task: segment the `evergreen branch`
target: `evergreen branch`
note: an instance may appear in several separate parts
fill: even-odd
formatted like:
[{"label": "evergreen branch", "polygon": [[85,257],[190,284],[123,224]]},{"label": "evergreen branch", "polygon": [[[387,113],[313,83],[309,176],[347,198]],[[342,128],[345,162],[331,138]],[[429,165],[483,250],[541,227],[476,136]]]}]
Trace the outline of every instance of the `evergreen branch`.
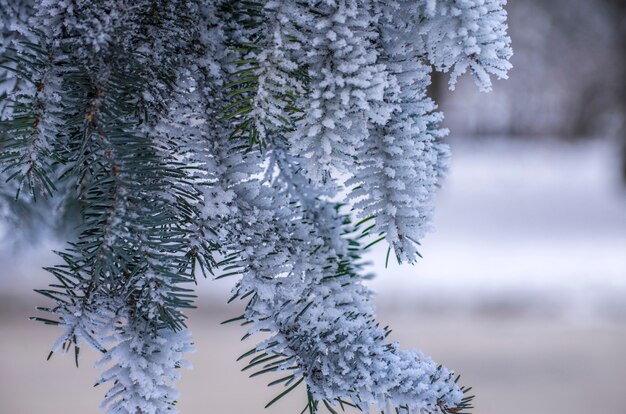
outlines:
[{"label": "evergreen branch", "polygon": [[[76,364],[83,343],[103,352],[102,365],[110,366],[98,381],[112,384],[102,407],[115,414],[175,412],[177,394],[171,386],[191,345],[184,312],[194,306],[197,271],[219,278],[238,277],[229,301],[246,300],[245,313],[233,319],[248,327],[242,341],[260,332],[271,335],[239,358],[250,360],[242,369],[254,375],[285,373],[268,384],[284,386],[268,407],[305,383],[308,402],[301,413],[317,414],[322,406],[332,414],[337,404],[363,410],[373,404],[393,412],[460,413],[471,409],[472,398],[451,372],[417,351],[405,350],[387,340],[391,330],[376,323],[362,253],[386,238],[399,260],[414,261],[431,214],[432,199],[445,172],[448,155],[435,105],[426,95],[431,64],[440,70],[452,70],[452,80],[469,69],[482,89],[490,87],[490,75],[505,77],[510,53],[503,0],[481,0],[424,2],[347,0],[338,2],[267,0],[201,2],[184,0],[119,2],[0,0],[0,177],[9,183],[0,189],[3,203],[9,190],[22,195],[11,209],[30,206],[38,195],[60,194],[61,203],[43,199],[40,209],[73,201],[80,206],[79,234],[59,256],[63,264],[47,268],[56,281],[38,292],[53,304],[39,309],[49,315],[32,319],[64,329],[51,353],[73,351]],[[345,208],[361,214],[355,225]],[[336,203],[346,190],[351,190],[349,199]]]}]

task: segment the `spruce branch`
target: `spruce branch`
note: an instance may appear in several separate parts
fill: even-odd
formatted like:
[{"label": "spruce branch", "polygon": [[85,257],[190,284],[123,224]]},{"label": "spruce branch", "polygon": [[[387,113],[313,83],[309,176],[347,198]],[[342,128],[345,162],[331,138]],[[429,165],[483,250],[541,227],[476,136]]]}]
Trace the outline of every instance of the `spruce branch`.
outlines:
[{"label": "spruce branch", "polygon": [[110,365],[99,381],[112,384],[102,408],[111,413],[127,414],[175,412],[176,392],[171,386],[192,344],[186,324],[186,310],[194,306],[193,286],[199,273],[236,280],[230,301],[246,301],[245,313],[224,322],[239,322],[247,328],[244,340],[259,332],[271,334],[239,359],[249,359],[243,370],[253,375],[279,374],[269,385],[283,387],[267,406],[272,406],[295,389],[307,392],[305,414],[351,406],[363,411],[374,405],[385,412],[459,413],[470,409],[472,398],[449,370],[415,350],[405,350],[387,340],[391,330],[376,323],[362,253],[386,239],[399,261],[414,261],[432,214],[432,200],[445,172],[448,153],[435,104],[426,95],[431,70],[452,71],[452,80],[470,69],[482,90],[490,87],[490,75],[505,77],[510,53],[503,0],[477,0],[425,2],[361,0],[317,1],[254,0],[205,2],[182,0],[125,2],[76,0],[54,3],[31,0],[0,0],[0,57],[0,177],[10,182],[0,192],[24,189],[12,210],[33,204],[37,194],[54,195],[81,206],[78,234],[59,255],[61,264],[47,268],[56,281],[38,292],[52,303],[37,320],[64,329],[52,352],[74,350],[76,364],[82,343],[103,352],[102,365]]}]

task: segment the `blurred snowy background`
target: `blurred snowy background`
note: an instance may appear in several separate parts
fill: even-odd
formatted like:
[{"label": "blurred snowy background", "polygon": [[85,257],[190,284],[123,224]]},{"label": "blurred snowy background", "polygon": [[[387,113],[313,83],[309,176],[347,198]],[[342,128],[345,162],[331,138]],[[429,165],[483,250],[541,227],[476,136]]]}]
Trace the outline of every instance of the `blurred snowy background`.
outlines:
[{"label": "blurred snowy background", "polygon": [[[432,90],[446,116],[453,156],[450,174],[438,199],[434,232],[423,241],[422,259],[416,266],[385,265],[386,248],[381,245],[368,257],[377,276],[372,282],[381,321],[395,329],[392,336],[407,347],[417,347],[461,373],[478,394],[475,413],[626,413],[626,390],[622,378],[626,363],[626,3],[622,0],[512,0],[509,7],[511,32],[515,53],[509,81],[497,82],[491,95],[477,92],[469,78],[460,83],[454,93],[446,91],[446,77],[436,77]],[[55,358],[48,364],[44,359],[57,331],[27,321],[35,305],[43,302],[31,289],[45,286],[50,279],[40,268],[57,262],[50,250],[64,244],[47,229],[35,229],[35,243],[25,242],[26,228],[4,222],[0,232],[0,413],[92,413],[104,390],[86,388],[98,376],[92,368],[93,354],[86,353],[83,366],[77,371],[69,358]],[[235,413],[259,412],[272,395],[259,380],[248,380],[234,359],[250,345],[237,343],[244,330],[235,326],[221,327],[218,322],[238,313],[235,306],[225,306],[229,283],[204,281],[200,286],[199,309],[194,312],[190,322],[199,350],[191,359],[196,369],[183,375],[181,413],[186,414],[206,412]],[[272,407],[267,413],[297,413],[298,397]]]}]

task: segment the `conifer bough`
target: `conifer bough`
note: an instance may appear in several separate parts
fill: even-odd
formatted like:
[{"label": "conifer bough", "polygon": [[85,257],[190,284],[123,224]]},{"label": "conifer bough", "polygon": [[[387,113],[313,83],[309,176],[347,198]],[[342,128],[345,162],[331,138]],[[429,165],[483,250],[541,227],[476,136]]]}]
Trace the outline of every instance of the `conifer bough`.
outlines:
[{"label": "conifer bough", "polygon": [[51,300],[47,316],[35,318],[64,330],[52,351],[76,351],[85,345],[101,350],[106,368],[98,382],[110,384],[102,407],[107,413],[156,414],[176,412],[177,393],[171,386],[193,345],[185,320],[185,310],[193,306],[193,284],[199,274],[236,278],[232,300],[246,300],[245,312],[232,320],[250,327],[247,336],[263,331],[271,334],[243,356],[254,375],[272,372],[281,377],[270,384],[282,388],[268,406],[296,388],[306,392],[308,402],[303,412],[336,411],[347,406],[399,413],[459,413],[469,410],[471,399],[452,372],[417,351],[402,349],[386,340],[389,331],[376,323],[360,255],[372,245],[385,240],[398,262],[415,262],[420,241],[429,226],[435,194],[445,172],[449,156],[435,103],[426,94],[432,70],[451,72],[450,87],[464,72],[470,72],[481,90],[491,89],[491,77],[506,78],[511,52],[503,0],[254,0],[250,1],[200,0],[0,0],[0,127],[1,193],[11,192],[13,201],[1,198],[0,212],[9,218],[19,206],[78,203],[81,215],[78,235],[59,256],[61,263],[48,269],[57,282],[39,292]]}]

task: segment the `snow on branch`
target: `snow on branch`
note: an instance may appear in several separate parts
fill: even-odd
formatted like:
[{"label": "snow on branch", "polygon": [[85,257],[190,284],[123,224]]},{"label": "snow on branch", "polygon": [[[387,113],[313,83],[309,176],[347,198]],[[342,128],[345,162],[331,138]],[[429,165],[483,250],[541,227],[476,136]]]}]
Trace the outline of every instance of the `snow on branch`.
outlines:
[{"label": "snow on branch", "polygon": [[32,204],[37,187],[77,204],[80,235],[58,254],[63,264],[48,268],[56,282],[39,292],[54,303],[38,321],[60,326],[64,331],[52,350],[79,350],[82,343],[102,351],[102,381],[112,385],[102,406],[109,414],[162,414],[175,412],[177,394],[172,384],[192,347],[185,311],[194,306],[193,284],[199,271],[219,278],[234,277],[233,298],[247,301],[244,314],[234,318],[249,327],[246,337],[262,331],[271,334],[243,356],[251,358],[245,369],[286,374],[271,384],[285,387],[268,406],[298,386],[306,387],[309,412],[350,404],[366,412],[372,404],[385,412],[456,413],[471,408],[471,399],[452,372],[416,350],[404,350],[386,340],[389,330],[377,324],[361,256],[369,247],[386,240],[399,262],[416,262],[422,238],[430,228],[435,196],[442,183],[450,157],[440,111],[427,93],[432,70],[451,72],[451,88],[461,74],[471,71],[480,90],[491,89],[491,77],[506,78],[511,54],[503,0],[275,0],[229,1],[170,0],[164,1],[0,0],[0,177],[16,189],[28,186],[31,194],[19,201]]}]

